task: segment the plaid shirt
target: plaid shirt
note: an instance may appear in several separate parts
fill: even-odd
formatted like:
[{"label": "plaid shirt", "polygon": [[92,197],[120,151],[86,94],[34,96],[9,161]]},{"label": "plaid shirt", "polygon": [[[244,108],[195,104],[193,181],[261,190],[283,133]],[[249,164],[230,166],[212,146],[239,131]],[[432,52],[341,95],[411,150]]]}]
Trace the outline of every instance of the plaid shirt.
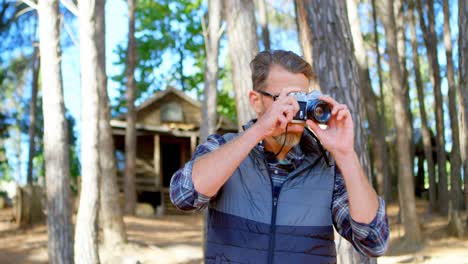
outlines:
[{"label": "plaid shirt", "polygon": [[[358,223],[351,218],[349,210],[349,202],[344,180],[339,170],[336,170],[335,182],[332,203],[332,216],[334,225],[340,235],[352,243],[355,248],[362,254],[370,256],[382,256],[388,246],[389,231],[388,222],[385,209],[385,204],[383,199],[379,196],[379,207],[375,218],[368,224]],[[211,135],[206,142],[198,146],[192,160],[174,174],[171,180],[170,191],[171,199],[175,206],[182,210],[199,210],[207,206],[211,198],[197,192],[194,187],[192,180],[192,167],[194,162],[197,158],[218,148],[226,142],[222,136],[218,135]],[[287,175],[298,166],[300,165],[303,160],[304,155],[299,145],[290,150],[285,161],[278,162],[271,153],[265,152],[270,174],[272,178],[273,186],[273,191],[279,191]],[[261,141],[256,147],[260,150],[264,151]]]}]

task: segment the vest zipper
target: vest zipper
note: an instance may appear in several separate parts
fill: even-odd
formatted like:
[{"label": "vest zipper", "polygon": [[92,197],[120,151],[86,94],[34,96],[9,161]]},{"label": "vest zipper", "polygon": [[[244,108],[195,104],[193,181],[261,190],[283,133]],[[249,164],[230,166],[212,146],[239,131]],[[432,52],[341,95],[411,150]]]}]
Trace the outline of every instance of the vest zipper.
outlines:
[{"label": "vest zipper", "polygon": [[281,188],[279,189],[277,194],[275,196],[273,182],[271,178],[270,179],[272,187],[272,213],[271,217],[270,236],[269,243],[268,264],[273,264],[274,251],[275,247],[276,227],[276,221],[277,211],[278,199]]}]

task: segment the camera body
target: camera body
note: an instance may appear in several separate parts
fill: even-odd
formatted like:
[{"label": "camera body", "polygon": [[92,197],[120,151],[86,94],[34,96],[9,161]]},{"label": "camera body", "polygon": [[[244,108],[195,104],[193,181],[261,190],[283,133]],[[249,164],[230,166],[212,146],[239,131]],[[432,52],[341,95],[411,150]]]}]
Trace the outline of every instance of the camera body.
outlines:
[{"label": "camera body", "polygon": [[331,116],[331,109],[328,103],[322,100],[317,99],[322,95],[320,91],[315,90],[309,93],[301,92],[294,92],[289,94],[289,96],[293,96],[297,101],[299,105],[299,110],[294,117],[293,120],[300,121],[300,122],[305,121],[308,119],[320,124],[326,124],[329,120]]}]

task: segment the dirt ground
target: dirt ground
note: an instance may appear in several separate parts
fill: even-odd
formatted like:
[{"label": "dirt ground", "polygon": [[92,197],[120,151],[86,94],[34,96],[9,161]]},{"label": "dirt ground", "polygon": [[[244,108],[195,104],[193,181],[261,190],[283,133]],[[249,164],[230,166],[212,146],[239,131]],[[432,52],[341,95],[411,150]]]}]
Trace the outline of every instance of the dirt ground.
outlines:
[{"label": "dirt ground", "polygon": [[[201,241],[202,216],[198,214],[190,214],[188,215],[171,215],[158,218],[145,219],[133,217],[125,217],[129,241],[129,245],[122,248],[100,251],[102,263],[163,263],[200,264],[202,255]],[[424,244],[416,246],[408,246],[400,239],[403,235],[402,227],[398,223],[398,207],[394,205],[388,206],[388,212],[391,229],[391,243],[386,256],[379,258],[377,263],[468,263],[468,235],[461,239],[446,236],[447,220],[437,216],[430,217],[425,213],[426,203],[418,201],[418,210],[425,240]],[[12,221],[12,209],[2,209],[0,213],[0,263],[47,263],[47,231],[45,225],[39,225],[26,229],[18,229]]]}]

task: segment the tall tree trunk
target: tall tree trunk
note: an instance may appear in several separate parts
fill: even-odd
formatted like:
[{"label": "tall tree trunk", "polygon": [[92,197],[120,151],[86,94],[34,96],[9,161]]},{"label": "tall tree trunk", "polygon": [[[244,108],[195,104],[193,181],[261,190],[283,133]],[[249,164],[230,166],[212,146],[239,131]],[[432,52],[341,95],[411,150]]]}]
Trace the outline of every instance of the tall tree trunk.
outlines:
[{"label": "tall tree trunk", "polygon": [[209,17],[208,22],[208,31],[204,33],[205,39],[206,57],[207,55],[205,72],[204,93],[204,99],[202,107],[202,125],[200,131],[200,140],[205,141],[208,136],[216,132],[217,112],[217,93],[218,71],[219,40],[222,33],[221,24],[222,2],[218,0],[209,0],[208,5],[208,13]]},{"label": "tall tree trunk", "polygon": [[440,69],[438,60],[437,43],[438,43],[435,29],[434,8],[434,4],[432,0],[426,0],[425,2],[427,9],[428,25],[426,25],[424,18],[424,14],[421,0],[417,0],[417,7],[419,15],[421,30],[422,28],[426,48],[430,66],[431,81],[433,85],[435,102],[437,137],[437,160],[439,181],[438,186],[438,193],[439,209],[442,214],[446,215],[448,211],[448,196],[447,183],[446,160],[444,129],[443,102],[440,86],[441,86]]},{"label": "tall tree trunk", "polygon": [[251,71],[249,65],[251,61],[258,52],[258,43],[256,31],[256,25],[254,13],[254,4],[252,0],[225,0],[224,5],[227,24],[227,28],[229,48],[230,59],[232,66],[232,73],[233,85],[235,93],[238,124],[239,130],[247,122],[255,116],[249,105],[248,95],[251,89]]},{"label": "tall tree trunk", "polygon": [[81,81],[82,96],[83,100],[82,105],[82,117],[81,164],[82,170],[81,191],[80,200],[76,223],[75,244],[75,263],[99,263],[97,218],[99,205],[99,176],[100,174],[99,155],[99,87],[101,84],[99,81],[98,72],[101,72],[98,56],[99,43],[96,36],[101,32],[96,32],[97,24],[96,18],[97,16],[98,2],[103,0],[89,0],[79,2],[80,47]]},{"label": "tall tree trunk", "polygon": [[379,196],[384,194],[384,178],[388,178],[388,169],[387,162],[388,158],[383,131],[380,126],[381,118],[379,115],[376,101],[376,97],[372,89],[371,85],[368,65],[368,61],[360,27],[360,22],[358,14],[358,7],[355,0],[347,0],[347,4],[348,16],[350,23],[354,46],[354,52],[358,66],[359,78],[359,84],[362,96],[365,101],[366,113],[369,121],[369,125],[372,139],[372,144],[373,152],[375,156],[377,187]]},{"label": "tall tree trunk", "polygon": [[[381,61],[381,57],[379,47],[379,36],[378,29],[377,14],[375,0],[372,0],[371,4],[372,4],[373,30],[374,30],[373,35],[375,50],[377,61],[377,72],[379,80],[380,106],[379,110],[380,110],[379,128],[384,136],[384,146],[386,150],[385,152],[387,156],[390,156],[388,147],[385,141],[386,129],[386,116],[384,95],[383,88],[383,78]],[[383,190],[385,201],[389,202],[392,201],[392,174],[388,163],[384,161],[384,167],[386,167],[383,181],[384,186],[384,190]]]},{"label": "tall tree trunk", "polygon": [[401,67],[402,85],[405,96],[405,102],[404,102],[407,107],[405,107],[409,121],[409,125],[406,129],[410,139],[410,149],[411,147],[410,157],[412,172],[414,167],[415,159],[415,146],[413,138],[413,119],[411,110],[411,106],[409,92],[410,87],[409,84],[409,76],[407,68],[406,59],[406,30],[407,22],[405,8],[405,4],[403,0],[394,0],[394,11],[397,34],[397,46],[399,58],[399,62]]},{"label": "tall tree trunk", "polygon": [[110,111],[109,100],[107,90],[107,81],[105,59],[105,0],[97,2],[96,9],[96,37],[98,49],[97,54],[99,69],[97,73],[99,93],[99,161],[101,172],[100,196],[99,225],[103,231],[103,243],[110,248],[114,248],[114,246],[125,243],[127,239],[123,219],[122,211],[119,200],[119,191],[117,183],[117,171],[116,167],[114,143],[112,135],[112,129],[110,125]]},{"label": "tall tree trunk", "polygon": [[125,182],[124,186],[125,202],[125,213],[131,215],[135,215],[136,201],[135,172],[136,168],[136,150],[137,146],[136,129],[136,113],[134,104],[136,95],[136,85],[134,75],[136,64],[136,54],[135,31],[135,8],[136,0],[128,0],[129,29],[127,51],[127,63],[126,67],[127,91],[126,90],[127,102],[126,131],[125,132],[125,155],[126,159],[125,168]]},{"label": "tall tree trunk", "polygon": [[435,170],[432,147],[431,138],[431,134],[428,125],[428,121],[425,106],[424,86],[422,81],[420,67],[418,51],[418,44],[416,32],[415,12],[414,7],[414,2],[410,6],[409,15],[411,34],[412,58],[413,66],[414,68],[415,82],[417,90],[417,94],[419,103],[419,110],[421,118],[422,136],[425,159],[426,159],[427,163],[429,178],[429,211],[432,212],[436,207],[436,193]]},{"label": "tall tree trunk", "polygon": [[70,171],[67,126],[63,96],[61,65],[61,57],[58,9],[58,1],[39,0],[38,7],[39,23],[40,57],[42,68],[41,74],[48,78],[43,78],[42,101],[44,115],[44,144],[46,175],[47,205],[48,247],[48,259],[50,263],[73,263],[73,240],[72,207],[70,192]]},{"label": "tall tree trunk", "polygon": [[[449,106],[449,113],[452,132],[452,150],[450,159],[451,167],[451,193],[452,213],[457,215],[460,208],[462,195],[461,192],[461,172],[460,168],[461,164],[460,151],[460,139],[458,122],[456,104],[456,87],[454,77],[454,71],[452,51],[452,46],[450,22],[450,13],[448,0],[444,0],[443,4],[444,20],[444,44],[446,52],[448,88]],[[453,221],[454,217],[459,218],[452,214],[451,220]]]},{"label": "tall tree trunk", "polygon": [[409,125],[409,119],[407,115],[405,101],[405,93],[402,86],[403,82],[401,69],[400,67],[397,46],[397,35],[392,1],[381,0],[378,5],[380,16],[385,29],[386,43],[389,60],[391,85],[393,89],[395,106],[394,113],[396,127],[398,152],[398,165],[399,187],[400,195],[405,202],[400,204],[402,215],[402,220],[405,232],[405,238],[412,244],[417,245],[421,240],[421,233],[416,210],[414,190],[414,185],[410,157],[410,139],[406,129]]},{"label": "tall tree trunk", "polygon": [[[351,34],[347,14],[346,1],[317,1],[309,0],[304,2],[305,14],[312,38],[311,44],[314,66],[320,85],[322,91],[334,97],[338,101],[347,105],[352,115],[355,125],[355,149],[366,174],[370,177],[370,163],[367,150],[366,141],[366,135],[363,125],[363,109],[359,107],[358,97],[360,97],[358,68],[353,55]],[[348,242],[344,243],[344,238],[338,237],[342,241],[337,242],[339,255],[348,257],[340,258],[340,263],[347,263],[355,261],[359,263],[367,263],[375,261],[356,253],[353,248]]]},{"label": "tall tree trunk", "polygon": [[[313,67],[312,48],[311,43],[312,43],[310,31],[309,27],[307,23],[307,15],[305,7],[305,4],[303,0],[295,0],[294,3],[295,6],[296,22],[298,32],[299,40],[302,50],[303,54],[303,58]],[[318,89],[319,85],[318,79],[313,77],[310,84],[312,88]],[[315,73],[315,70],[312,71]]]},{"label": "tall tree trunk", "polygon": [[262,39],[264,47],[264,50],[269,50],[271,49],[270,44],[270,36],[268,26],[268,15],[265,0],[256,0],[257,3],[259,15],[259,23],[262,29]]},{"label": "tall tree trunk", "polygon": [[[459,20],[459,37],[458,41],[459,51],[459,75],[458,104],[460,113],[462,144],[462,157],[465,196],[465,206],[468,216],[468,0],[459,0],[458,5],[459,12],[458,16]],[[467,222],[468,224],[468,217]]]},{"label": "tall tree trunk", "polygon": [[38,78],[40,66],[39,50],[36,44],[34,44],[33,62],[32,69],[33,73],[32,82],[31,93],[29,117],[29,128],[28,132],[29,140],[28,163],[27,172],[27,182],[30,186],[33,182],[33,160],[35,152],[35,134],[37,111],[37,105],[38,83]]}]

